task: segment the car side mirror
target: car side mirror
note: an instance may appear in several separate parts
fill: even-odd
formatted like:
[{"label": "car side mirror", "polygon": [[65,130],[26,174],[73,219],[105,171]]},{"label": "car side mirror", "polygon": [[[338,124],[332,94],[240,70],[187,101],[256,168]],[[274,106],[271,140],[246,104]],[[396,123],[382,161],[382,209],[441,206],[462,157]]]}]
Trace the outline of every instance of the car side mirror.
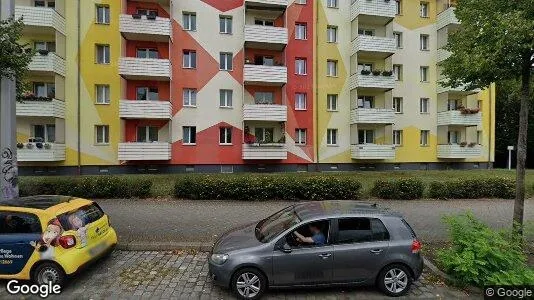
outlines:
[{"label": "car side mirror", "polygon": [[292,251],[292,250],[289,244],[288,243],[284,243],[280,249],[282,252],[287,253],[291,253]]}]

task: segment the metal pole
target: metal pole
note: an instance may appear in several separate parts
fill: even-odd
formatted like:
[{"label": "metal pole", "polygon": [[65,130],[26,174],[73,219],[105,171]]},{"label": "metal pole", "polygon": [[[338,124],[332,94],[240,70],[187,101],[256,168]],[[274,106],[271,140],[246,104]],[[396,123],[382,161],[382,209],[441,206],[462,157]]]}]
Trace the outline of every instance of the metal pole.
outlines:
[{"label": "metal pole", "polygon": [[508,170],[511,170],[511,164],[512,156],[511,154],[512,150],[508,150],[509,154],[508,152],[509,156],[508,154]]},{"label": "metal pole", "polygon": [[[0,201],[11,200],[18,197],[19,193],[18,186],[18,176],[16,144],[16,88],[15,81],[7,78],[1,78],[0,91]],[[0,19],[4,20],[8,19],[14,15],[15,0],[0,0]]]}]

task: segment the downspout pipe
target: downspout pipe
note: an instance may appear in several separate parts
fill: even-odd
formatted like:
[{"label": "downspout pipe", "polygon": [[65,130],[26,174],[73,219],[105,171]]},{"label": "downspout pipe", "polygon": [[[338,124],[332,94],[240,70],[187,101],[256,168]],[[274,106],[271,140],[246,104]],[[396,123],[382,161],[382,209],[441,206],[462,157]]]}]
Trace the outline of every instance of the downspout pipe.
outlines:
[{"label": "downspout pipe", "polygon": [[77,62],[78,73],[77,80],[77,137],[77,174],[81,176],[81,114],[81,55],[81,31],[80,33],[81,27],[81,0],[78,0],[77,11],[77,45],[78,49]]}]

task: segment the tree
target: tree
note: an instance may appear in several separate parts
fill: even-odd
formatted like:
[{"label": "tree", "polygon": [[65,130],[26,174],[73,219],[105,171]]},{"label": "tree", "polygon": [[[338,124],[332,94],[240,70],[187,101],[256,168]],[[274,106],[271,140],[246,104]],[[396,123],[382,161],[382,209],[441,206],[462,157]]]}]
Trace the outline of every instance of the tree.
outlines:
[{"label": "tree", "polygon": [[466,83],[466,89],[487,88],[491,83],[509,80],[517,80],[521,83],[520,88],[519,127],[517,145],[516,196],[514,204],[514,227],[517,233],[522,234],[523,228],[525,188],[525,172],[528,120],[531,91],[530,87],[534,52],[534,0],[457,0],[456,16],[461,23],[461,27],[449,37],[448,45],[444,48],[454,53],[444,63],[443,75],[449,78],[445,84],[456,88]]},{"label": "tree", "polygon": [[24,79],[28,71],[28,66],[34,54],[34,51],[28,47],[28,44],[20,44],[19,41],[22,36],[22,31],[24,26],[22,19],[16,20],[11,18],[7,20],[0,20],[0,78],[5,77],[16,81],[17,99],[18,101],[26,89],[26,85]]}]

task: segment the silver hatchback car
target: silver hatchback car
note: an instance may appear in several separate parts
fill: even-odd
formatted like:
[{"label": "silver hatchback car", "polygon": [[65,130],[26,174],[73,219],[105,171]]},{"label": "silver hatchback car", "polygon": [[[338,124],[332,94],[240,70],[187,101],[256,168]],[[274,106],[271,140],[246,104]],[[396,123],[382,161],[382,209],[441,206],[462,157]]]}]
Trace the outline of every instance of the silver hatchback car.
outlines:
[{"label": "silver hatchback car", "polygon": [[260,221],[234,229],[222,235],[214,245],[209,260],[210,275],[215,283],[231,288],[240,299],[259,299],[267,288],[344,285],[376,285],[381,291],[390,296],[399,296],[407,293],[413,281],[419,278],[423,269],[423,259],[420,253],[421,245],[414,232],[401,215],[378,208],[374,205],[356,201],[323,201],[301,203],[290,206]]}]

